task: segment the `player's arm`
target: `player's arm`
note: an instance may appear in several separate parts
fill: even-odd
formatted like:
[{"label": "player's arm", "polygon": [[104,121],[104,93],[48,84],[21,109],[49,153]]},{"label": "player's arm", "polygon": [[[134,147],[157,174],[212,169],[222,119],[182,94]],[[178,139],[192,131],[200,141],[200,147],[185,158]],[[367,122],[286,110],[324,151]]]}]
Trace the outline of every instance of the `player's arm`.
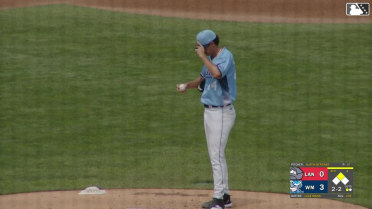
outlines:
[{"label": "player's arm", "polygon": [[207,68],[208,70],[215,79],[220,79],[222,75],[221,72],[215,64],[206,56],[204,52],[204,48],[201,44],[200,42],[196,43],[198,44],[196,48],[195,49],[196,52],[203,62]]},{"label": "player's arm", "polygon": [[202,61],[203,61],[206,66],[208,70],[215,79],[220,79],[221,77],[221,73],[217,66],[208,59],[206,55],[200,57]]},{"label": "player's arm", "polygon": [[181,92],[185,92],[188,88],[197,88],[198,86],[204,79],[202,76],[200,76],[195,79],[189,82],[181,84],[177,84],[177,91]]}]

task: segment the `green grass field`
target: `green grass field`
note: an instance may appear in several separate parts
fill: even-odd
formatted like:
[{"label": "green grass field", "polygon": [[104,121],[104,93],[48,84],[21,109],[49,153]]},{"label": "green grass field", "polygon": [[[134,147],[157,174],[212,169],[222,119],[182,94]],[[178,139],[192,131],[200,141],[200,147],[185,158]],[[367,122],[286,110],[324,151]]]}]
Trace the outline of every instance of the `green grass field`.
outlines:
[{"label": "green grass field", "polygon": [[0,194],[47,190],[81,189],[90,185],[98,185],[104,188],[212,188],[212,177],[203,128],[203,108],[199,101],[200,94],[196,90],[182,94],[176,93],[176,84],[193,79],[199,75],[202,63],[193,50],[196,32],[210,27],[220,35],[221,43],[232,51],[236,61],[238,81],[237,119],[226,150],[229,167],[231,189],[289,193],[289,163],[294,162],[355,162],[354,198],[345,201],[372,207],[370,173],[372,169],[371,138],[372,24],[282,24],[205,21],[135,15],[62,5],[29,8],[0,10],[0,89],[1,93],[0,116]]}]

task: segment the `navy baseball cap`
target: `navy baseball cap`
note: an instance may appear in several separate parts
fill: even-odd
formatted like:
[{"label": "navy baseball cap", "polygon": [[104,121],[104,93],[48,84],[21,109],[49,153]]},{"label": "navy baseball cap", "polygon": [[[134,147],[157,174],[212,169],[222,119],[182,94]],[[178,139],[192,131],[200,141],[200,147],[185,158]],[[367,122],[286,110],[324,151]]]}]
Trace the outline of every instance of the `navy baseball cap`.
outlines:
[{"label": "navy baseball cap", "polygon": [[196,37],[196,40],[200,42],[202,45],[206,45],[210,43],[216,38],[216,34],[211,30],[207,29],[208,30],[204,30],[198,33]]}]

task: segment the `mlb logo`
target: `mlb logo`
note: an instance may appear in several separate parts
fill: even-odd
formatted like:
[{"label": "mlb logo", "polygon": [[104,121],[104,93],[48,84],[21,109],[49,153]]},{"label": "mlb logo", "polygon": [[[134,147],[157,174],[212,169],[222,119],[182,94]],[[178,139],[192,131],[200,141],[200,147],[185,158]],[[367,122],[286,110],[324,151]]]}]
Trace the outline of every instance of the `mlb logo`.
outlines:
[{"label": "mlb logo", "polygon": [[368,3],[346,3],[346,15],[351,16],[369,16],[370,12],[370,4]]}]

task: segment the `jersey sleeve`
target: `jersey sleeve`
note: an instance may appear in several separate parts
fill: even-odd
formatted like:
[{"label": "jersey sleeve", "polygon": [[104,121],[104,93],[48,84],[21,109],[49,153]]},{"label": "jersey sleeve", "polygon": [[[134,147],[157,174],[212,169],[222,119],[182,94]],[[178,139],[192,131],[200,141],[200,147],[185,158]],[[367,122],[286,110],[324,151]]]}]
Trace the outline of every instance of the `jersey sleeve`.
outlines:
[{"label": "jersey sleeve", "polygon": [[221,74],[221,78],[225,77],[228,72],[229,68],[230,69],[229,65],[230,67],[232,60],[233,62],[232,56],[225,56],[216,63],[217,68],[220,70]]}]

